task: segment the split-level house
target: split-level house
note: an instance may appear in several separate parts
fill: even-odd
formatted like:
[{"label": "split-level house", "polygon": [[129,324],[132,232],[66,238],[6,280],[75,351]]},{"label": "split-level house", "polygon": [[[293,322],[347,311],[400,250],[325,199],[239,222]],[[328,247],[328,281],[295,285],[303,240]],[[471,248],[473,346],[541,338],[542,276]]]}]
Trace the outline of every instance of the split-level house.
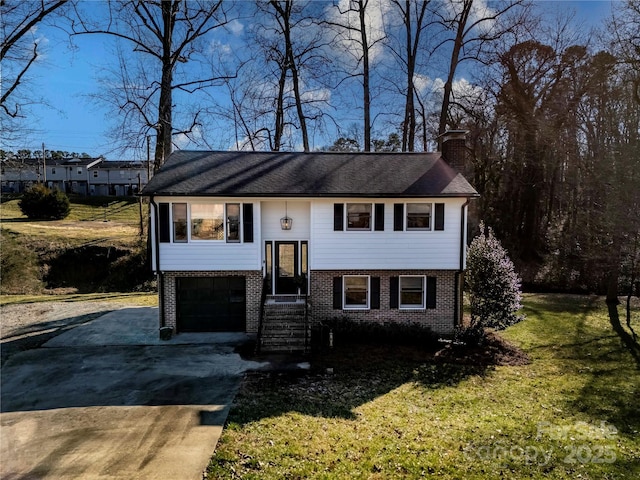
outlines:
[{"label": "split-level house", "polygon": [[[466,252],[467,211],[470,200],[479,194],[452,165],[464,154],[464,132],[456,131],[444,138],[442,153],[321,153],[210,151],[175,151],[142,191],[151,200],[152,264],[158,277],[160,327],[170,327],[174,333],[200,331],[239,331],[266,336],[271,322],[276,330],[294,329],[296,321],[314,325],[327,320],[345,317],[357,322],[404,322],[418,324],[440,334],[450,334],[462,316],[462,286]],[[287,310],[298,308],[298,317]]]}]

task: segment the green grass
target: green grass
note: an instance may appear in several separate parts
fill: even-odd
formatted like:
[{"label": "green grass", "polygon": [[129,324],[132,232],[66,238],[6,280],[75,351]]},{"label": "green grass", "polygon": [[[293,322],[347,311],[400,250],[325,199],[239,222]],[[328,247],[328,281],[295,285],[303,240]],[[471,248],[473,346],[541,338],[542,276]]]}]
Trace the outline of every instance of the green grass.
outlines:
[{"label": "green grass", "polygon": [[94,301],[123,303],[130,304],[134,306],[158,306],[158,297],[156,293],[142,292],[136,292],[134,293],[100,293],[78,294],[40,295],[0,295],[0,305],[5,305],[35,303],[48,302],[54,301],[61,302],[81,302]]},{"label": "green grass", "polygon": [[[111,197],[71,197],[71,210],[69,216],[62,220],[54,221],[43,221],[31,220],[22,214],[18,206],[19,198],[3,202],[0,208],[0,218],[3,229],[20,234],[34,241],[43,240],[53,243],[63,243],[69,245],[77,245],[92,241],[98,241],[102,240],[127,244],[138,242],[140,216],[138,199],[126,199]],[[143,218],[147,219],[148,211],[148,206],[143,204]]]},{"label": "green grass", "polygon": [[[528,295],[525,300],[526,320],[502,333],[503,337],[524,349],[533,361],[527,366],[452,365],[435,362],[430,354],[413,349],[355,346],[312,358],[312,365],[320,369],[307,375],[257,373],[248,375],[237,397],[208,470],[209,478],[277,479],[286,478],[415,478],[474,479],[497,478],[605,479],[638,478],[640,474],[640,369],[612,330],[602,300],[588,297]],[[334,374],[323,373],[328,365],[334,368]]]}]

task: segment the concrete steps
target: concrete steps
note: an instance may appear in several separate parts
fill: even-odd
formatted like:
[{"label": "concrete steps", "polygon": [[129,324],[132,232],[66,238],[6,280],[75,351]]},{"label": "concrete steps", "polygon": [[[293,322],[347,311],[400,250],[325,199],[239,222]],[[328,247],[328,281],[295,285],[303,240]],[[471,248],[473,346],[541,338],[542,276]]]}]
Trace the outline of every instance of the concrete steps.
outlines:
[{"label": "concrete steps", "polygon": [[305,322],[305,304],[301,302],[291,303],[283,303],[277,302],[264,304],[264,313],[260,338],[260,352],[304,352],[306,348],[306,344],[305,339],[306,335]]}]

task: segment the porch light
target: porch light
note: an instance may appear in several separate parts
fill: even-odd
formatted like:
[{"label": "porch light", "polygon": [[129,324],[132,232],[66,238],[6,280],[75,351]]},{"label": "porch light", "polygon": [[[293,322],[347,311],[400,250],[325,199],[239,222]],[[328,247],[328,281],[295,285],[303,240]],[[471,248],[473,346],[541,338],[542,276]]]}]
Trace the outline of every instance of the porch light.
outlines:
[{"label": "porch light", "polygon": [[285,202],[285,216],[280,219],[280,223],[282,231],[283,230],[291,230],[292,224],[292,218],[289,217],[287,213],[287,202]]}]

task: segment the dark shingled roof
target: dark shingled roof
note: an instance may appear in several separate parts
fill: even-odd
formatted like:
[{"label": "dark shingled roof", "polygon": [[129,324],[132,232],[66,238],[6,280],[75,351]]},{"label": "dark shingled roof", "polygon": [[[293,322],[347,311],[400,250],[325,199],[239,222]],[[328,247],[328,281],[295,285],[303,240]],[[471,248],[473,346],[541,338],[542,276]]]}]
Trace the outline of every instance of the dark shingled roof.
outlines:
[{"label": "dark shingled roof", "polygon": [[389,197],[478,196],[474,188],[458,173],[448,166],[438,153],[330,153],[324,152],[302,153],[285,152],[191,151],[175,151],[142,191],[142,195],[249,196],[338,197]]}]

